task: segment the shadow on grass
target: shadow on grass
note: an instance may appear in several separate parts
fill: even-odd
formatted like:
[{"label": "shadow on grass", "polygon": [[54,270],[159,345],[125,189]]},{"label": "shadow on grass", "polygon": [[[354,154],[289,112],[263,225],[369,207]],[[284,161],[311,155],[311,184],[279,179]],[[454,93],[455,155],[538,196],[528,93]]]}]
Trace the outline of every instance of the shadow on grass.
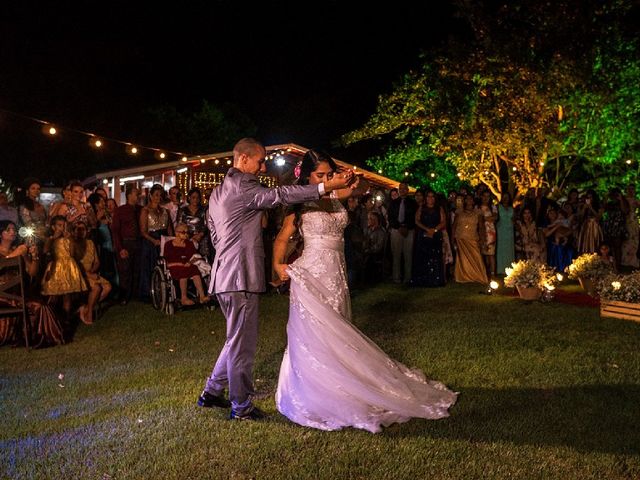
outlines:
[{"label": "shadow on grass", "polygon": [[637,427],[640,422],[640,385],[594,385],[578,387],[563,387],[544,389],[513,388],[509,389],[469,388],[462,389],[457,403],[451,410],[451,417],[439,421],[418,420],[414,419],[405,424],[390,426],[383,435],[391,437],[425,436],[444,439],[491,443],[498,442],[509,442],[517,445],[566,446],[584,452],[598,452],[620,454],[640,454],[640,431]]}]

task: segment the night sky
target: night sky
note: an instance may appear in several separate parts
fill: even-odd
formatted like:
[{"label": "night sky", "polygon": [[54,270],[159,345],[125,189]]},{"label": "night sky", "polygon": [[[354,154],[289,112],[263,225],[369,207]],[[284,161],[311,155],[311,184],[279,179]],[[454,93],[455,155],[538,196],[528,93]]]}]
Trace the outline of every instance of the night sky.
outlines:
[{"label": "night sky", "polygon": [[[258,137],[267,144],[292,142],[311,147],[331,149],[331,142],[344,133],[361,125],[375,110],[377,96],[390,90],[395,79],[419,63],[420,51],[442,44],[459,27],[447,2],[416,2],[399,0],[377,7],[345,8],[342,2],[304,2],[306,12],[300,9],[301,2],[268,2],[252,7],[243,2],[181,2],[171,7],[131,5],[117,2],[100,2],[101,10],[95,11],[89,2],[60,5],[56,3],[1,6],[0,29],[0,108],[121,139],[140,143],[149,138],[143,121],[146,108],[168,103],[183,111],[198,110],[204,98],[214,104],[233,103],[258,126]],[[74,148],[70,136],[56,145],[40,147],[41,138],[30,140],[39,128],[0,112],[0,152],[2,164],[28,161],[43,170],[62,155],[74,155],[87,144]],[[358,147],[345,152],[359,162],[371,152]],[[13,165],[4,175],[11,176]]]}]

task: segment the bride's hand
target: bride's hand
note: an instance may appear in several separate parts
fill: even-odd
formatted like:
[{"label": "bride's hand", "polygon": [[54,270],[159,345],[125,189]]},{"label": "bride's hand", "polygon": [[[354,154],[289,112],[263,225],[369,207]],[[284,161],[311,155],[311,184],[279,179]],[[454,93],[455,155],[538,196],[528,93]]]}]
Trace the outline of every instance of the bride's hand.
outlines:
[{"label": "bride's hand", "polygon": [[278,276],[282,281],[286,281],[289,279],[289,275],[287,274],[286,269],[288,268],[288,264],[284,264],[280,263],[282,264],[276,264],[275,263],[274,268]]}]

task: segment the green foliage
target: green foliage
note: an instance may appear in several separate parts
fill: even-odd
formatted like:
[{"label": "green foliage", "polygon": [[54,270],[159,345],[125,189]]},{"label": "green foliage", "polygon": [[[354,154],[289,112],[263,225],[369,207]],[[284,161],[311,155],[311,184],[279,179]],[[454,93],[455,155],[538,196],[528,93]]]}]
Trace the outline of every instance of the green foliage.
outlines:
[{"label": "green foliage", "polygon": [[390,148],[384,155],[372,158],[367,162],[376,171],[382,170],[385,176],[407,183],[418,188],[428,187],[437,192],[446,193],[450,190],[459,189],[462,183],[457,175],[455,167],[441,158],[434,155],[432,150],[426,145],[420,144],[407,144]]},{"label": "green foliage", "polygon": [[[630,10],[628,2],[613,0],[600,4],[563,0],[551,3],[527,2],[516,5],[482,3],[458,0],[460,11],[476,36],[479,45],[474,52],[455,43],[443,55],[423,55],[423,67],[402,77],[389,94],[380,96],[376,111],[362,127],[343,136],[342,141],[347,144],[371,138],[390,138],[402,150],[410,151],[410,145],[431,149],[431,156],[441,157],[456,167],[462,179],[474,184],[483,183],[499,198],[506,185],[513,185],[521,193],[544,186],[563,188],[586,177],[600,189],[638,179],[638,171],[629,169],[626,160],[637,159],[640,152],[640,62],[637,44],[625,19]],[[408,167],[407,162],[396,154],[392,146],[387,155],[372,162],[391,173]]]}]

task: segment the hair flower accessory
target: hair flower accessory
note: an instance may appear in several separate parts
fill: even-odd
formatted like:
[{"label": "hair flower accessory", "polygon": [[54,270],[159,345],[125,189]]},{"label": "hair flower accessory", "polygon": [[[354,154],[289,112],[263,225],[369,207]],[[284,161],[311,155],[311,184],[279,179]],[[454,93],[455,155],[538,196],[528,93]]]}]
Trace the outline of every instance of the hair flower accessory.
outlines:
[{"label": "hair flower accessory", "polygon": [[301,160],[297,162],[295,167],[294,168],[294,175],[296,179],[299,179],[301,174],[301,166],[302,162]]}]

